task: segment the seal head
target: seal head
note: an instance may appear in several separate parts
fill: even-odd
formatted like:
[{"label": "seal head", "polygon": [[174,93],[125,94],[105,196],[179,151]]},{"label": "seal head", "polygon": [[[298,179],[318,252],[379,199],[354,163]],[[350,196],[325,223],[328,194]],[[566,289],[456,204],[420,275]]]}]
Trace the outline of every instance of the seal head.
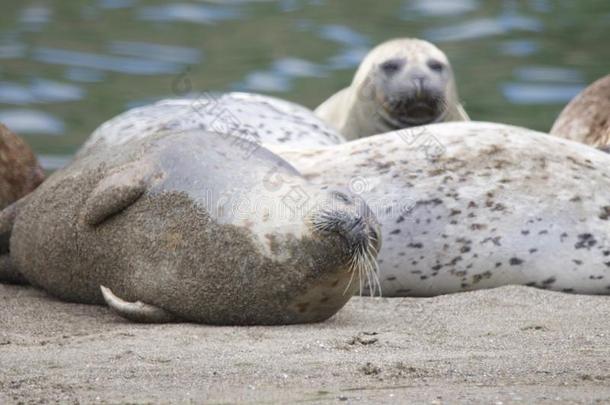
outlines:
[{"label": "seal head", "polygon": [[469,119],[459,102],[452,68],[446,55],[434,45],[424,40],[403,38],[391,40],[379,45],[368,54],[360,65],[350,86],[334,95],[316,109],[316,114],[341,132],[348,140],[404,128],[438,122],[467,120]]}]

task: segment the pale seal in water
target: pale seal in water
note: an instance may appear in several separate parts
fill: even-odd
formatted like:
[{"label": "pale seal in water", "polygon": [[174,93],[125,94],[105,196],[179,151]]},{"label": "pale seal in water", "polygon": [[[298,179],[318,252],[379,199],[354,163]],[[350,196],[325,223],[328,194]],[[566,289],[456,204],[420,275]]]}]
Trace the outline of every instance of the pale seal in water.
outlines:
[{"label": "pale seal in water", "polygon": [[0,209],[1,209],[32,191],[44,180],[44,173],[30,147],[20,138],[9,130],[7,127],[0,123]]},{"label": "pale seal in water", "polygon": [[306,150],[275,150],[311,181],[329,186],[348,185],[362,196],[381,222],[383,245],[378,257],[383,296],[429,296],[513,284],[527,285],[560,291],[587,294],[610,294],[610,156],[588,146],[521,128],[499,124],[470,122],[437,124],[383,134],[331,147]]},{"label": "pale seal in water", "polygon": [[610,146],[610,74],[593,83],[572,100],[563,110],[555,122],[550,133],[556,136],[576,141],[607,150]]},{"label": "pale seal in water", "polygon": [[368,207],[361,200],[343,192],[324,190],[307,182],[287,163],[269,151],[252,143],[249,155],[244,156],[228,136],[191,131],[175,134],[157,134],[115,149],[88,155],[55,173],[33,193],[5,209],[0,215],[0,241],[10,241],[10,258],[14,267],[0,269],[0,279],[11,279],[11,272],[20,274],[29,282],[64,300],[92,304],[107,304],[125,318],[147,322],[182,320],[212,324],[238,325],[249,324],[285,324],[322,321],[331,316],[343,306],[365,278],[375,276],[375,256],[380,244],[378,224]]},{"label": "pale seal in water", "polygon": [[100,125],[93,133],[78,153],[77,158],[101,148],[123,144],[134,139],[140,139],[155,133],[174,132],[196,129],[234,135],[255,143],[291,145],[297,147],[313,147],[330,145],[345,142],[344,138],[337,132],[329,128],[309,110],[299,105],[276,98],[257,94],[233,92],[234,93],[205,93],[194,99],[169,99],[129,110]]},{"label": "pale seal in water", "polygon": [[439,122],[470,120],[459,101],[452,68],[446,55],[434,45],[424,40],[403,38],[391,40],[380,44],[367,55],[359,67],[350,86],[333,95],[316,109],[315,113],[350,140],[404,128]]}]

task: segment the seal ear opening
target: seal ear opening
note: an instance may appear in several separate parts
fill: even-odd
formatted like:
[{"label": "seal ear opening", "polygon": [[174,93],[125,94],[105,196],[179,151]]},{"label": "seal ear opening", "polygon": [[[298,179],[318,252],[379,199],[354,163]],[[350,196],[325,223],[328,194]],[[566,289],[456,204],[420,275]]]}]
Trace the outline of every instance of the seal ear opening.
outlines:
[{"label": "seal ear opening", "polygon": [[177,318],[172,314],[159,307],[138,301],[134,302],[128,302],[121,299],[114,295],[110,289],[104,286],[100,286],[101,291],[104,298],[109,307],[120,316],[131,321],[141,323],[161,323],[176,322]]},{"label": "seal ear opening", "polygon": [[93,226],[98,225],[110,217],[122,211],[137,201],[146,190],[149,177],[146,168],[143,168],[141,164],[130,163],[99,182],[85,202],[81,215],[82,220],[87,224]]}]

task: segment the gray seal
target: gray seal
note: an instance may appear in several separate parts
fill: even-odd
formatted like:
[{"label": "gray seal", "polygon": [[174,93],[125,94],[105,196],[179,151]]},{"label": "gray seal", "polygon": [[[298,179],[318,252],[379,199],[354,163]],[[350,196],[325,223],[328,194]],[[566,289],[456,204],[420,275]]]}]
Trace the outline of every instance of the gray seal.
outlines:
[{"label": "gray seal", "polygon": [[367,202],[382,224],[383,247],[378,256],[383,296],[430,296],[514,284],[581,294],[610,294],[610,156],[588,146],[522,128],[500,124],[470,122],[437,124],[383,134],[331,147],[306,150],[275,150],[312,182],[328,186],[347,185]]},{"label": "gray seal", "polygon": [[387,41],[377,46],[367,55],[359,67],[350,86],[338,92],[316,108],[314,113],[350,140],[395,130],[439,122],[458,121],[466,121],[470,119],[459,101],[453,71],[447,56],[433,44],[420,39],[403,38]]},{"label": "gray seal", "polygon": [[195,131],[158,135],[87,155],[49,177],[36,191],[5,209],[0,215],[0,240],[9,251],[12,267],[0,269],[0,280],[7,280],[17,273],[30,283],[66,301],[93,304],[107,304],[122,316],[133,321],[160,322],[179,320],[221,325],[286,324],[323,321],[340,309],[357,289],[360,282],[375,277],[375,257],[380,244],[378,223],[365,203],[349,193],[311,185],[290,165],[266,149],[242,139],[238,149],[233,137]]}]

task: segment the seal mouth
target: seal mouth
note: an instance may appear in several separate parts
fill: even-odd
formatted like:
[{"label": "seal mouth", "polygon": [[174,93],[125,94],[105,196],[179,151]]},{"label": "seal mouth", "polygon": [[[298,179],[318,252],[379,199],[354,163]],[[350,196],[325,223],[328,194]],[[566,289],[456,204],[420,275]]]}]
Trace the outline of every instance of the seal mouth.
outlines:
[{"label": "seal mouth", "polygon": [[363,215],[355,215],[344,211],[326,210],[320,210],[310,219],[314,230],[319,233],[337,233],[347,241],[349,259],[347,263],[348,269],[351,274],[349,282],[345,289],[344,294],[350,290],[356,274],[358,274],[360,296],[368,285],[370,296],[381,295],[381,284],[378,276],[379,270],[376,258],[381,246],[380,229],[377,223],[371,224]]},{"label": "seal mouth", "polygon": [[415,96],[391,97],[393,98],[383,97],[378,100],[382,108],[382,114],[380,114],[386,125],[396,129],[413,126],[430,124],[442,121],[448,113],[448,106],[445,97],[441,95],[427,94],[428,95],[416,97]]}]

